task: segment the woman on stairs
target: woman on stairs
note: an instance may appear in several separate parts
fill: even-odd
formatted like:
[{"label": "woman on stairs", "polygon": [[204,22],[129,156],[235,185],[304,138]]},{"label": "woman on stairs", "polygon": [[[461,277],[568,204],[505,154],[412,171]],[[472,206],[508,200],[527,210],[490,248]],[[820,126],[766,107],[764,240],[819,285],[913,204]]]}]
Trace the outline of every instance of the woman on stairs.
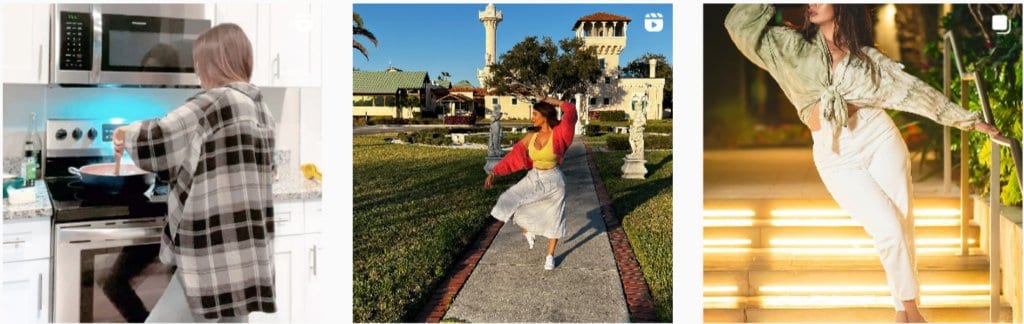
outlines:
[{"label": "woman on stairs", "polygon": [[797,109],[801,120],[810,128],[813,140],[813,157],[820,176],[831,195],[872,238],[880,257],[894,300],[897,322],[925,322],[917,306],[919,289],[914,254],[911,177],[907,147],[899,131],[884,109],[900,110],[924,116],[941,124],[965,130],[974,130],[992,135],[1000,133],[995,127],[982,121],[977,112],[970,112],[950,101],[940,92],[902,70],[902,66],[873,47],[872,21],[864,5],[842,4],[811,4],[806,7],[804,25],[798,29],[768,25],[775,15],[775,7],[767,4],[739,4],[732,8],[725,21],[730,37],[744,56],[771,74]]},{"label": "woman on stairs", "polygon": [[[557,242],[565,233],[565,178],[559,167],[566,151],[572,143],[577,119],[576,109],[572,103],[560,101],[553,98],[547,98],[533,105],[531,122],[538,131],[529,133],[513,146],[512,151],[499,162],[485,180],[485,189],[491,189],[494,176],[502,176],[522,170],[529,169],[525,177],[502,194],[490,214],[501,222],[507,222],[515,214],[515,221],[526,238],[529,248],[533,249],[535,233],[549,238],[544,268],[552,271],[555,267],[554,252]],[[558,119],[556,107],[562,109],[562,120]]]}]

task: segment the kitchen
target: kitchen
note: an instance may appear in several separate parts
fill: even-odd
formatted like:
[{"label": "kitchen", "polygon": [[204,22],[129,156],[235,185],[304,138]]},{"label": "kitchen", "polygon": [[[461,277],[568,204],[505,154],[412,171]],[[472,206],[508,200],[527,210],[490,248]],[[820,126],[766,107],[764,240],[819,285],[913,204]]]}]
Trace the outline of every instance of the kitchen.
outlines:
[{"label": "kitchen", "polygon": [[320,319],[317,257],[325,252],[320,246],[321,189],[318,174],[321,158],[321,2],[232,3],[199,4],[61,4],[25,3],[0,5],[2,16],[3,144],[4,187],[2,281],[4,322],[21,323],[71,322],[140,322],[164,292],[173,271],[155,258],[166,216],[168,187],[164,179],[149,179],[140,194],[127,197],[94,191],[86,177],[74,174],[85,165],[115,161],[111,135],[118,126],[145,119],[162,117],[201,90],[192,65],[191,46],[199,34],[221,23],[236,23],[247,35],[253,49],[252,84],[258,87],[275,120],[274,244],[276,313],[251,313],[251,322],[301,322]]}]

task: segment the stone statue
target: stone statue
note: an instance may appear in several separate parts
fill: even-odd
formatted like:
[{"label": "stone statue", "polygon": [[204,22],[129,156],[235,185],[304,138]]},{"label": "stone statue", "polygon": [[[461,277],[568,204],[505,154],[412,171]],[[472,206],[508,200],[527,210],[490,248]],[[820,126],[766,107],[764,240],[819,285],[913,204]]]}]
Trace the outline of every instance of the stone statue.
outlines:
[{"label": "stone statue", "polygon": [[645,94],[639,102],[633,100],[632,107],[632,122],[629,131],[629,140],[632,151],[630,157],[643,159],[644,143],[644,138],[643,134],[645,127],[647,118],[646,117],[647,112],[646,108],[648,101],[648,96]]},{"label": "stone statue", "polygon": [[501,147],[502,141],[502,134],[500,121],[501,117],[500,105],[494,105],[491,116],[489,140],[488,156],[502,156],[502,151]]},{"label": "stone statue", "polygon": [[485,172],[489,174],[502,158],[504,153],[501,148],[502,140],[502,135],[500,119],[501,119],[501,110],[500,105],[493,105],[491,117],[491,121],[489,133],[488,154],[486,158],[486,162],[484,168]]},{"label": "stone statue", "polygon": [[646,110],[648,98],[646,94],[638,101],[635,96],[632,102],[632,122],[629,128],[629,140],[632,151],[630,154],[623,158],[624,164],[621,169],[623,173],[622,177],[628,179],[645,179],[647,171],[645,164],[644,153],[644,139],[643,134],[646,122]]}]

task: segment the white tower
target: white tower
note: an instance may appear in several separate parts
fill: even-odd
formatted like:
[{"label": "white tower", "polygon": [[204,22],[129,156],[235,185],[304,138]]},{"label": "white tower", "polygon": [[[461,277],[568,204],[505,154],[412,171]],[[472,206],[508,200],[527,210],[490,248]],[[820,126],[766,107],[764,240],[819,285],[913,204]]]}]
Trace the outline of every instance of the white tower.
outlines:
[{"label": "white tower", "polygon": [[631,20],[630,18],[618,15],[602,12],[598,12],[579,18],[576,22],[573,27],[576,37],[583,38],[587,46],[596,48],[598,58],[602,63],[605,74],[610,76],[614,75],[619,66],[619,57],[626,45],[626,36],[627,26]]},{"label": "white tower", "polygon": [[484,11],[479,11],[479,20],[484,24],[486,37],[485,54],[485,64],[483,69],[478,69],[478,77],[481,87],[488,88],[485,81],[491,76],[489,66],[496,62],[496,31],[498,23],[502,21],[503,17],[501,11],[496,10],[493,4],[489,4]]}]

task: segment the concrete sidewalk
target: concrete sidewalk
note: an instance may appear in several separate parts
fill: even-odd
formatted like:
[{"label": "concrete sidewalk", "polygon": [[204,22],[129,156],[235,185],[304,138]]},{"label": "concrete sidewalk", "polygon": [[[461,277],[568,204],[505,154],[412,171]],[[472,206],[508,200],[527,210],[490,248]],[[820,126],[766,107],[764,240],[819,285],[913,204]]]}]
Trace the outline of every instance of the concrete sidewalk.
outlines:
[{"label": "concrete sidewalk", "polygon": [[444,320],[479,322],[629,322],[629,315],[621,283],[587,162],[586,154],[581,137],[567,150],[562,169],[566,177],[567,195],[566,200],[567,234],[559,243],[555,254],[557,269],[549,271],[543,269],[547,239],[538,235],[535,248],[530,250],[518,226],[508,223],[503,226],[445,315]]}]

